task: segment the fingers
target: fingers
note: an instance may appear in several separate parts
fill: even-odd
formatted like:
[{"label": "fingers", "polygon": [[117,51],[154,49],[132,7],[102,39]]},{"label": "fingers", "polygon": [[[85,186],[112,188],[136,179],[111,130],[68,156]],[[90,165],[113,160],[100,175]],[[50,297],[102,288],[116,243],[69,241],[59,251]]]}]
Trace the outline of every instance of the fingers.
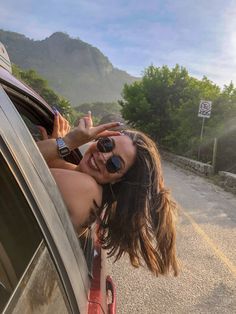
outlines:
[{"label": "fingers", "polygon": [[68,121],[55,109],[54,110],[54,114],[55,112],[54,118],[54,122],[53,131],[51,137],[53,138],[64,137],[70,130],[70,125]]},{"label": "fingers", "polygon": [[66,120],[65,132],[68,133],[70,131],[71,127],[68,121]]},{"label": "fingers", "polygon": [[94,136],[99,134],[105,131],[108,131],[109,129],[117,127],[121,125],[121,123],[119,122],[111,122],[109,123],[104,124],[94,127],[93,130]]},{"label": "fingers", "polygon": [[63,116],[59,115],[60,124],[61,124],[60,130],[61,134],[61,137],[65,136],[70,130],[70,128],[71,128],[69,123],[68,120],[66,120]]},{"label": "fingers", "polygon": [[51,138],[56,138],[60,137],[60,125],[59,112],[56,110],[53,111],[55,112],[54,119],[53,130],[51,136]]},{"label": "fingers", "polygon": [[83,117],[78,120],[77,119],[76,126],[80,126],[80,127],[89,129],[93,127],[93,123],[91,114],[91,110],[90,112],[89,110],[87,115]]},{"label": "fingers", "polygon": [[105,130],[107,131],[102,132],[98,134],[97,134],[96,138],[101,137],[105,137],[116,136],[120,136],[121,134],[121,132],[117,131],[111,131]]},{"label": "fingers", "polygon": [[56,110],[55,112],[54,119],[53,134],[55,133],[57,134],[59,132],[60,126],[59,112]]},{"label": "fingers", "polygon": [[65,127],[66,122],[64,121],[66,121],[59,112],[58,117],[59,115],[59,129],[60,135],[63,134]]},{"label": "fingers", "polygon": [[91,111],[88,111],[87,117],[86,115],[84,118],[83,118],[85,122],[85,126],[86,128],[90,128],[93,127],[93,122],[91,114]]},{"label": "fingers", "polygon": [[116,131],[108,130],[114,128],[121,125],[121,123],[119,122],[112,122],[101,125],[95,127],[91,126],[93,125],[92,122],[91,114],[89,111],[88,115],[80,119],[79,122],[76,127],[71,130],[64,138],[70,148],[73,149],[86,143],[100,136],[113,136],[120,135],[120,131]]},{"label": "fingers", "polygon": [[84,129],[86,126],[86,122],[84,118],[80,118],[82,119],[79,119],[77,123],[77,127],[82,128]]},{"label": "fingers", "polygon": [[49,138],[45,128],[41,126],[37,126],[42,136],[42,139],[45,140]]},{"label": "fingers", "polygon": [[93,123],[91,111],[88,111],[88,115],[90,122],[90,126],[93,127]]}]

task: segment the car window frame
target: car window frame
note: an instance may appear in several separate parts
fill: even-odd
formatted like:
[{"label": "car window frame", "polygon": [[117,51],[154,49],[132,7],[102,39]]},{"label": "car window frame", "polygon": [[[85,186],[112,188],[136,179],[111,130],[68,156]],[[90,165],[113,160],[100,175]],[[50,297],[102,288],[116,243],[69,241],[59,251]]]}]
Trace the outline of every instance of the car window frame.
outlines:
[{"label": "car window frame", "polygon": [[[51,271],[55,271],[56,272],[55,277],[56,277],[61,297],[63,298],[65,308],[67,309],[68,313],[72,313],[71,309],[64,287],[63,287],[54,264],[47,246],[46,245],[44,239],[42,239],[37,248],[29,263],[26,268],[17,285],[7,303],[3,311],[3,314],[10,314],[14,312],[15,310],[17,314],[19,310],[18,303],[20,299],[24,293],[24,289],[26,288],[28,284],[32,284],[31,279],[31,277],[34,273],[35,272],[38,265],[41,261],[45,254],[49,254],[49,258],[52,260],[48,262],[53,264]],[[21,304],[20,307],[22,307]]]},{"label": "car window frame", "polygon": [[[13,86],[6,85],[4,80],[4,84],[2,83],[3,88],[21,116],[24,115],[31,120],[37,120],[37,125],[44,126],[49,135],[52,132],[54,119],[54,113],[48,105],[44,103],[40,103],[39,98],[37,94],[33,98],[29,95],[24,94],[25,91],[21,91],[22,93],[19,92],[19,88],[14,89]],[[92,277],[92,268],[93,260],[92,255],[93,257],[94,245],[90,242],[93,242],[94,234],[93,229],[91,233],[87,242],[90,245],[83,245],[83,250],[86,260],[89,272],[90,277]],[[71,152],[71,154],[64,159],[69,162],[73,163],[77,165],[81,159],[82,155],[79,149],[76,149]]]},{"label": "car window frame", "polygon": [[[31,135],[13,104],[2,86],[0,86],[0,102],[1,106],[0,113],[1,128],[4,128],[5,133],[0,142],[0,147],[4,157],[13,170],[13,174],[19,182],[21,188],[27,196],[32,207],[34,214],[45,237],[48,246],[61,278],[69,296],[71,298],[70,303],[74,310],[80,303],[80,308],[85,309],[87,306],[85,299],[81,302],[80,294],[84,295],[88,292],[89,284],[87,265],[77,239],[63,201],[54,180]],[[50,213],[52,217],[46,219],[47,223],[45,225],[45,218],[47,214],[43,208],[46,201],[42,204],[38,195],[39,191],[47,200],[47,204],[50,208]],[[56,220],[59,230],[54,230],[53,225],[53,219]],[[77,273],[78,277],[71,273],[71,268]],[[66,260],[64,250],[67,251],[68,258]],[[17,130],[13,125],[17,123]],[[37,159],[37,164],[33,161]],[[78,283],[80,277],[81,284]],[[47,190],[48,183],[50,187]],[[70,289],[69,286],[74,287]]]}]

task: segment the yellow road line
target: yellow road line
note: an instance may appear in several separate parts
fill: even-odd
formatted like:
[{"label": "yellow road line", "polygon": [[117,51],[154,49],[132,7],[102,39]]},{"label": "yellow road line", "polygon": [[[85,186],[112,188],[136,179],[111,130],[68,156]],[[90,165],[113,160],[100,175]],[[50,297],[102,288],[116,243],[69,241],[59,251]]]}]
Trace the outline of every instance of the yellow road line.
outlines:
[{"label": "yellow road line", "polygon": [[197,233],[203,237],[203,238],[209,245],[218,257],[228,268],[233,274],[236,278],[236,267],[223,253],[214,243],[208,236],[200,227],[194,220],[190,215],[181,209],[181,211],[186,218],[190,221]]}]

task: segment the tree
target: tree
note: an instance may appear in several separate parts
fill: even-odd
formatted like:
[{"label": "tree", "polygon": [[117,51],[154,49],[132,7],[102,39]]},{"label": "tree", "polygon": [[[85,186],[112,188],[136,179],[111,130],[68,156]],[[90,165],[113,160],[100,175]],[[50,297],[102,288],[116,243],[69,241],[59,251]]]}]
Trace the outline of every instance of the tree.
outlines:
[{"label": "tree", "polygon": [[[220,94],[220,88],[205,77],[201,80],[195,79],[197,78],[190,77],[184,91],[184,97],[180,99],[178,109],[172,111],[170,116],[173,121],[174,128],[170,134],[165,138],[165,144],[172,150],[180,154],[183,154],[191,156],[196,156],[198,148],[200,136],[200,132],[202,123],[202,118],[199,118],[198,115],[199,105],[201,100],[211,100],[214,105]],[[210,132],[209,119],[206,119],[204,131],[205,137],[209,139]],[[215,124],[213,129],[215,133]]]},{"label": "tree", "polygon": [[32,69],[25,71],[21,69],[16,65],[13,65],[13,74],[19,79],[23,81],[29,86],[33,88],[50,106],[55,106],[70,122],[74,121],[77,115],[75,111],[72,108],[70,102],[66,99],[58,95],[48,86],[48,82],[39,75],[36,71]]},{"label": "tree", "polygon": [[[200,80],[190,76],[186,69],[177,65],[172,70],[165,66],[157,68],[152,65],[145,70],[141,81],[129,85],[125,85],[123,91],[123,99],[119,102],[122,107],[122,113],[124,118],[135,127],[140,129],[152,136],[162,147],[175,153],[188,156],[192,158],[197,157],[198,148],[201,143],[201,160],[205,162],[210,162],[212,157],[213,140],[216,136],[219,140],[219,146],[217,158],[218,169],[236,171],[236,129],[235,125],[236,109],[236,89],[232,82],[227,86],[226,84],[222,90],[205,76]],[[204,135],[203,142],[200,143],[200,135],[202,119],[198,117],[199,104],[201,100],[210,100],[213,102],[212,111],[210,119],[205,119]]]},{"label": "tree", "polygon": [[201,119],[197,117],[200,99],[208,99],[215,101],[220,94],[220,88],[205,77],[201,80],[191,77],[185,68],[177,65],[171,70],[166,65],[158,69],[152,65],[144,71],[144,75],[141,81],[133,83],[132,85],[125,85],[123,92],[123,96],[124,100],[120,102],[122,106],[122,113],[125,119],[157,140],[160,145],[175,152],[184,154],[191,150],[194,145],[198,142],[201,126]]},{"label": "tree", "polygon": [[189,76],[186,69],[177,65],[171,71],[166,65],[161,68],[157,68],[152,65],[144,71],[144,75],[141,81],[133,83],[132,85],[125,85],[123,92],[122,112],[124,118],[138,128],[149,134],[161,144],[162,144],[166,137],[171,134],[174,129],[175,124],[171,116],[173,111],[176,111],[181,105],[185,98],[185,90],[188,85],[189,80]]}]

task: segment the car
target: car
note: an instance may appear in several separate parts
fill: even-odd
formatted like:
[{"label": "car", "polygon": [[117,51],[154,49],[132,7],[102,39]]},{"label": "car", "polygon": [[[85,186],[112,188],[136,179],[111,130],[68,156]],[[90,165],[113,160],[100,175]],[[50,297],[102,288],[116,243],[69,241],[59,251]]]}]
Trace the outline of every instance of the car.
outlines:
[{"label": "car", "polygon": [[[43,125],[48,132],[52,131],[54,113],[50,106],[32,89],[11,74],[11,64],[5,47],[0,43],[0,180],[1,184],[0,193],[0,311],[6,313],[116,313],[116,300],[115,287],[110,276],[106,272],[106,254],[96,237],[96,225],[91,227],[86,237],[79,239],[74,229],[60,193],[47,165],[38,148],[36,142],[41,137],[37,125]],[[76,163],[78,151],[74,151],[69,160]]]}]

